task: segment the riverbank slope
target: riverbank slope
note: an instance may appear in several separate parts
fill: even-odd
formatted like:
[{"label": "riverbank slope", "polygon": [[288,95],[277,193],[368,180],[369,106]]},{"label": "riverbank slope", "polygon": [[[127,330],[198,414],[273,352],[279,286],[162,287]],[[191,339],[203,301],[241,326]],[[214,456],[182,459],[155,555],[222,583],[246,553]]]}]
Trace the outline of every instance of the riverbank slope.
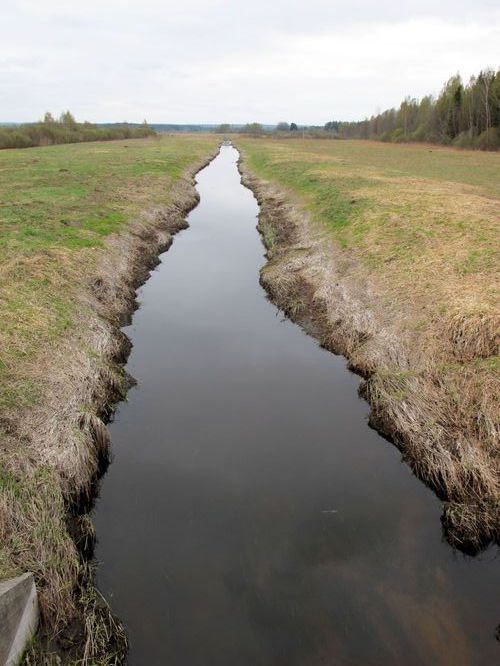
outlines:
[{"label": "riverbank slope", "polygon": [[135,292],[177,231],[185,226],[185,214],[198,203],[192,176],[218,151],[218,139],[210,136],[172,137],[3,151],[0,155],[0,230],[0,579],[32,570],[36,579],[42,617],[42,634],[55,641],[77,663],[98,663],[101,654],[118,658],[126,648],[126,638],[92,585],[92,573],[88,558],[92,551],[94,535],[89,515],[97,477],[110,458],[106,423],[117,399],[124,397],[129,381],[122,368],[130,347],[120,330],[136,306]]},{"label": "riverbank slope", "polygon": [[498,335],[500,320],[498,305],[498,254],[496,250],[500,204],[500,156],[418,146],[389,146],[367,142],[327,142],[295,140],[250,140],[242,137],[237,143],[243,154],[241,167],[245,183],[254,191],[261,207],[259,225],[267,247],[269,263],[262,269],[261,280],[273,300],[317,337],[325,347],[348,358],[350,367],[366,379],[361,389],[372,407],[370,423],[395,442],[413,471],[446,501],[443,522],[448,541],[463,550],[474,551],[500,536],[500,454],[498,420]]}]

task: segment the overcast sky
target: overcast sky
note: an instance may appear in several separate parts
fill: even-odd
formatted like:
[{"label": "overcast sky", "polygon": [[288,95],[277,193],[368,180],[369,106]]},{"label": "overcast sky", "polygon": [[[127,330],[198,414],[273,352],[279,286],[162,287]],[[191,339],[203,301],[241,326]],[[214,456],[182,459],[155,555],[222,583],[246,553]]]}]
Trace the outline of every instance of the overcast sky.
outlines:
[{"label": "overcast sky", "polygon": [[301,0],[144,0],[129,2],[122,0],[13,0],[3,3],[0,21],[0,121],[27,121],[40,118],[47,109],[57,114],[68,107],[80,121],[128,121],[217,123],[255,121],[273,123],[282,120],[319,125],[331,119],[358,119],[399,103],[407,93],[417,97],[438,92],[443,82],[458,70],[465,78],[487,66],[500,66],[500,0],[428,0],[408,2],[393,0]]}]

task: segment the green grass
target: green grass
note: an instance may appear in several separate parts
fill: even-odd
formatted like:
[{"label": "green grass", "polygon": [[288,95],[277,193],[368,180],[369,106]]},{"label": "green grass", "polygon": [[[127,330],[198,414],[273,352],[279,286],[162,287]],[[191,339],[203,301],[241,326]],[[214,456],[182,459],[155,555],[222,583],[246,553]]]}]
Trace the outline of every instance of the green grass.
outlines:
[{"label": "green grass", "polygon": [[182,136],[78,144],[0,151],[0,412],[34,404],[44,391],[39,384],[34,388],[29,367],[39,353],[68,331],[73,321],[75,307],[80,307],[74,297],[75,290],[91,271],[98,255],[106,252],[106,239],[112,234],[119,234],[146,209],[169,203],[172,187],[190,165],[201,160],[215,147],[217,139],[210,136]]},{"label": "green grass", "polygon": [[[208,138],[181,138],[155,139],[55,146],[25,150],[9,150],[0,153],[0,253],[35,251],[56,247],[72,248],[100,246],[102,237],[117,232],[124,223],[140,210],[148,193],[154,194],[155,203],[168,202],[168,185],[180,177],[187,166],[198,159],[214,141]],[[133,194],[141,194],[139,201]]]},{"label": "green grass", "polygon": [[315,155],[308,155],[301,152],[302,144],[292,146],[287,144],[284,151],[281,145],[266,144],[262,142],[250,143],[243,141],[242,145],[248,155],[251,168],[264,178],[273,180],[299,196],[316,218],[325,224],[343,246],[347,246],[348,242],[343,232],[353,219],[358,218],[366,204],[365,200],[353,199],[351,192],[360,187],[369,187],[371,183],[369,179],[348,173],[333,181],[324,170],[324,164],[319,163]]},{"label": "green grass", "polygon": [[500,154],[460,150],[424,145],[407,144],[395,145],[364,141],[296,141],[282,142],[276,151],[285,154],[292,152],[316,163],[320,160],[336,164],[341,171],[347,172],[361,165],[364,174],[370,173],[375,176],[418,178],[431,179],[436,181],[458,183],[480,188],[482,192],[498,197],[500,193]]}]

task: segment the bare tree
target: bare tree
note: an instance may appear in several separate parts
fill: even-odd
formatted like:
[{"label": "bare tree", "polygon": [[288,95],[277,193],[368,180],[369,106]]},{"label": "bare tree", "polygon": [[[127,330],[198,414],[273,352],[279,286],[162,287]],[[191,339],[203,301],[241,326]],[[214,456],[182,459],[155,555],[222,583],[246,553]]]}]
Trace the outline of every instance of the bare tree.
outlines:
[{"label": "bare tree", "polygon": [[491,124],[491,108],[490,104],[491,100],[491,86],[494,76],[493,72],[490,70],[486,70],[485,72],[480,74],[479,79],[481,83],[482,98],[483,98],[485,114],[486,136],[486,149],[489,150],[489,136]]}]

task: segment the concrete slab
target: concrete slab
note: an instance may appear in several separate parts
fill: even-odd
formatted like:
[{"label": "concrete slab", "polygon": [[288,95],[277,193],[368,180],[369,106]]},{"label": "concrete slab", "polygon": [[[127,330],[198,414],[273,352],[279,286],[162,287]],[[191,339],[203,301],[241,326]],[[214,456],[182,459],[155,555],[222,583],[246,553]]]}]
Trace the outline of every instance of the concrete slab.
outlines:
[{"label": "concrete slab", "polygon": [[28,642],[35,633],[39,620],[37,593],[32,573],[28,573],[16,578],[0,581],[0,666],[16,666]]}]

